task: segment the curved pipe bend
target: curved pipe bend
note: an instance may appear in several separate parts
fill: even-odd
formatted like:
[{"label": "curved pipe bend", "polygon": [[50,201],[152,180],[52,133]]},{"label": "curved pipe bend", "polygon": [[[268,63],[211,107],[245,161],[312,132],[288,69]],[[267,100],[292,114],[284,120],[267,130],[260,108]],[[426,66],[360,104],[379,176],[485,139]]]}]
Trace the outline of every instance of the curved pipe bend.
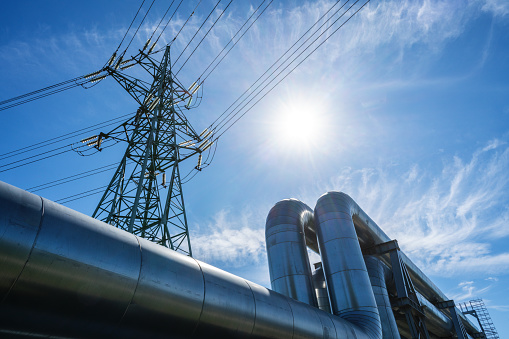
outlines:
[{"label": "curved pipe bend", "polygon": [[271,209],[267,217],[265,234],[270,277],[272,289],[277,292],[312,306],[317,307],[317,301],[312,280],[312,275],[306,247],[305,230],[313,221],[313,214],[310,207],[298,200],[294,199],[287,199],[279,202]]},{"label": "curved pipe bend", "polygon": [[368,338],[382,338],[382,328],[377,306],[353,221],[354,209],[356,205],[350,197],[345,194],[336,192],[330,192],[321,196],[318,200],[314,211],[316,232],[331,304],[333,314],[347,320],[361,328]]},{"label": "curved pipe bend", "polygon": [[[323,198],[330,201],[330,196],[334,196],[334,199],[341,201],[344,211],[352,216],[359,243],[363,249],[392,240],[382,230],[362,209],[350,196],[342,192],[336,191],[331,191],[319,197],[319,201]],[[424,298],[431,302],[445,301],[450,300],[402,251],[401,254],[402,259],[405,264],[410,275],[413,283],[418,292],[420,292]],[[469,334],[473,334],[479,331],[472,322],[457,309],[457,312],[462,320],[464,326]],[[392,267],[389,259],[382,256],[381,259],[388,267]],[[317,223],[315,218],[315,225]]]}]

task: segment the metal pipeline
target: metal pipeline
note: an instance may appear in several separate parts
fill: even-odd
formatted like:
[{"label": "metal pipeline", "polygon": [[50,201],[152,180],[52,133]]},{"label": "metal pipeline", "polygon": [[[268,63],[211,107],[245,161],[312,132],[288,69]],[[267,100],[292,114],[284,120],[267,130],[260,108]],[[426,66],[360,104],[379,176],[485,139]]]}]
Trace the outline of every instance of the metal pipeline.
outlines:
[{"label": "metal pipeline", "polygon": [[[442,311],[437,309],[427,298],[435,301],[441,301],[448,300],[447,298],[415,264],[403,253],[401,253],[403,259],[411,276],[415,286],[424,296],[419,293],[419,298],[426,312],[426,323],[429,330],[439,336],[449,336],[453,334],[452,324],[447,310]],[[358,241],[363,249],[385,242],[390,241],[390,239],[377,225],[348,195],[338,192],[329,192],[325,196],[329,195],[334,196],[338,199],[340,208],[344,209],[349,214],[353,220]],[[299,226],[293,226],[299,229],[304,228],[305,240],[307,247],[320,254],[317,238],[316,228],[317,222],[314,222],[306,217],[306,222],[300,222]],[[474,325],[459,312],[467,331],[471,334],[478,331]],[[288,255],[284,255],[288,266],[292,266],[295,259],[302,260],[301,257],[305,251],[301,248],[298,255],[294,256],[288,261]],[[380,258],[382,260],[385,272],[390,269],[391,265],[389,256],[385,255]],[[305,205],[294,199],[286,200],[286,204],[290,203],[296,206]],[[276,220],[278,216],[277,210],[273,209],[269,215],[272,219]],[[313,274],[313,279],[318,279],[317,270]],[[391,286],[393,292],[394,287],[390,283],[387,287]],[[382,311],[379,312],[380,317],[383,318]],[[282,291],[283,294],[288,295],[286,291]],[[333,214],[329,214],[329,216],[338,216]],[[269,265],[271,265],[271,261],[269,257]],[[304,264],[300,263],[299,268]],[[382,319],[382,326],[385,321]],[[339,215],[341,219],[344,215]],[[296,219],[292,219],[294,224]]]},{"label": "metal pipeline", "polygon": [[[366,248],[392,240],[380,229],[380,228],[359,206],[352,198],[343,192],[332,191],[321,196],[320,199],[325,196],[332,195],[337,196],[345,209],[350,211],[361,248]],[[410,275],[415,287],[428,301],[435,302],[445,301],[449,300],[445,295],[403,252],[401,252],[403,262],[404,262]],[[463,315],[461,311],[457,310],[467,331],[471,335],[479,331],[472,322]],[[381,256],[381,259],[387,266],[392,267],[388,254],[387,256]],[[307,245],[316,252],[318,252],[316,245],[311,239]],[[312,230],[308,231],[311,235]]]},{"label": "metal pipeline", "polygon": [[382,263],[381,260],[373,256],[364,256],[364,259],[371,283],[377,306],[382,328],[383,339],[399,339],[400,336],[394,315],[389,298],[388,290],[385,282],[392,279],[392,273],[385,264]]},{"label": "metal pipeline", "polygon": [[313,219],[313,213],[310,207],[299,201],[294,199],[289,199],[278,202],[270,211],[267,217],[265,235],[271,285],[273,290],[287,296],[315,307],[318,306],[311,275],[311,270],[306,248],[306,244],[304,232],[304,228],[309,226]]},{"label": "metal pipeline", "polygon": [[368,274],[352,219],[352,214],[347,202],[343,201],[343,196],[331,192],[320,197],[316,204],[315,211],[315,228],[328,290],[333,314],[348,320],[362,328],[369,338],[382,338],[382,332],[379,314]]},{"label": "metal pipeline", "polygon": [[0,182],[0,291],[0,335],[85,337],[168,338],[367,338],[358,327],[342,319],[191,258],[185,256],[42,198]]}]

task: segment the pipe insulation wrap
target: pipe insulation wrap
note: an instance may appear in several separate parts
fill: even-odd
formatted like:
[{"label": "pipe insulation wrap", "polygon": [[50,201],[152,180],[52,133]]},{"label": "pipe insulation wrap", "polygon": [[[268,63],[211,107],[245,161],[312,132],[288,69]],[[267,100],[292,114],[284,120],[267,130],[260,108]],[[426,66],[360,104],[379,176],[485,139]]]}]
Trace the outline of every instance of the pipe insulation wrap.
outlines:
[{"label": "pipe insulation wrap", "polygon": [[[332,195],[337,196],[341,202],[342,206],[350,211],[353,218],[355,228],[361,248],[366,248],[383,243],[387,242],[391,240],[382,230],[360,207],[350,196],[342,192],[334,191],[330,191],[321,197]],[[449,298],[421,271],[401,250],[401,257],[403,262],[406,266],[415,287],[428,301],[433,302],[447,301]],[[479,329],[458,309],[456,309],[466,329],[469,334],[477,333]],[[392,267],[388,256],[381,256],[382,261],[391,268]],[[312,242],[310,248],[316,251]]]},{"label": "pipe insulation wrap", "polygon": [[364,256],[364,259],[369,276],[379,313],[382,329],[383,339],[399,339],[400,336],[394,315],[389,298],[389,295],[387,289],[386,282],[392,278],[392,273],[385,264],[383,264],[381,260],[374,256]]},{"label": "pipe insulation wrap", "polygon": [[349,338],[366,339],[365,330],[347,321],[186,256],[14,187],[0,181],[0,336],[16,334],[22,335],[108,338],[114,337],[131,338],[191,338]]},{"label": "pipe insulation wrap", "polygon": [[318,306],[313,284],[312,279],[312,275],[306,247],[305,232],[304,230],[313,219],[313,211],[306,204],[294,199],[289,199],[281,201],[274,205],[267,216],[265,233],[268,262],[271,285],[273,290],[294,299],[316,307]]},{"label": "pipe insulation wrap", "polygon": [[333,314],[349,321],[361,327],[370,338],[382,338],[381,322],[366,266],[364,262],[360,246],[353,222],[350,200],[345,199],[344,195],[329,192],[319,198],[316,204],[314,218],[319,247]]}]

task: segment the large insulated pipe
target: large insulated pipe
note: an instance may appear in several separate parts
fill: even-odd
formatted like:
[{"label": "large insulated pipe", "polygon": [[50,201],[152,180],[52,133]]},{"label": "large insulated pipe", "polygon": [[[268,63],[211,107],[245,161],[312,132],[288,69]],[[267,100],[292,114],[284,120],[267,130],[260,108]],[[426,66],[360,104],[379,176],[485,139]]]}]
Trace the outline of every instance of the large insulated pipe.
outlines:
[{"label": "large insulated pipe", "polygon": [[[343,201],[348,205],[352,215],[357,235],[362,248],[366,248],[392,240],[380,228],[360,207],[350,196],[342,192],[333,191],[326,194],[332,194],[340,196]],[[401,257],[406,266],[415,287],[426,299],[432,302],[437,302],[450,300],[445,295],[418,267],[402,252]],[[458,309],[457,312],[460,316],[466,329],[469,334],[477,333],[478,331],[474,324],[461,313]],[[318,253],[318,245],[311,240],[307,242],[309,248]],[[381,258],[385,264],[391,267],[389,256],[382,256]],[[312,235],[313,229],[306,232]],[[314,225],[316,226],[316,219]]]},{"label": "large insulated pipe", "polygon": [[308,304],[317,307],[317,301],[312,280],[312,275],[309,260],[307,253],[304,227],[309,228],[309,224],[313,222],[313,213],[310,207],[298,200],[294,199],[289,199],[280,201],[274,205],[267,216],[265,233],[266,237],[266,244],[271,284],[273,290],[294,299]]},{"label": "large insulated pipe", "polygon": [[352,219],[353,213],[350,202],[342,195],[334,192],[330,192],[321,196],[317,202],[315,209],[315,226],[319,247],[333,314],[337,315],[361,327],[370,338],[382,338],[382,333],[380,320],[376,303],[368,274]]},{"label": "large insulated pipe", "polygon": [[392,273],[382,261],[376,257],[372,256],[364,256],[364,259],[371,283],[377,306],[382,328],[383,339],[399,339],[400,337],[398,329],[389,298],[389,295],[387,290],[386,281],[391,279]]},{"label": "large insulated pipe", "polygon": [[99,337],[146,338],[330,338],[367,338],[358,327],[342,319],[186,256],[180,254],[37,196],[0,182],[0,280],[0,337],[16,335],[27,336]]}]

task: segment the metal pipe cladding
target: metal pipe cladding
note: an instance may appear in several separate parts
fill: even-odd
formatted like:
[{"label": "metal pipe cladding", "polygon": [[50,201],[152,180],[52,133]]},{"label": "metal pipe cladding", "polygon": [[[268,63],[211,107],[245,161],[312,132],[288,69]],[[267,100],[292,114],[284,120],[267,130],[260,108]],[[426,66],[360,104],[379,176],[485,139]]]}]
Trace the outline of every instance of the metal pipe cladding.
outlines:
[{"label": "metal pipe cladding", "polygon": [[353,222],[353,215],[350,201],[336,192],[330,192],[321,196],[316,203],[314,218],[319,247],[333,314],[349,321],[363,329],[369,338],[382,338],[382,330],[376,302]]},{"label": "metal pipe cladding", "polygon": [[295,199],[288,199],[281,201],[274,205],[267,216],[265,233],[267,253],[271,286],[273,290],[287,296],[316,307],[318,306],[313,284],[312,279],[312,274],[308,257],[305,236],[305,229],[309,224],[313,222],[313,211],[305,204]]},{"label": "metal pipe cladding", "polygon": [[181,254],[14,187],[0,181],[0,336],[32,336],[154,338],[368,338],[363,330],[347,321]]}]

